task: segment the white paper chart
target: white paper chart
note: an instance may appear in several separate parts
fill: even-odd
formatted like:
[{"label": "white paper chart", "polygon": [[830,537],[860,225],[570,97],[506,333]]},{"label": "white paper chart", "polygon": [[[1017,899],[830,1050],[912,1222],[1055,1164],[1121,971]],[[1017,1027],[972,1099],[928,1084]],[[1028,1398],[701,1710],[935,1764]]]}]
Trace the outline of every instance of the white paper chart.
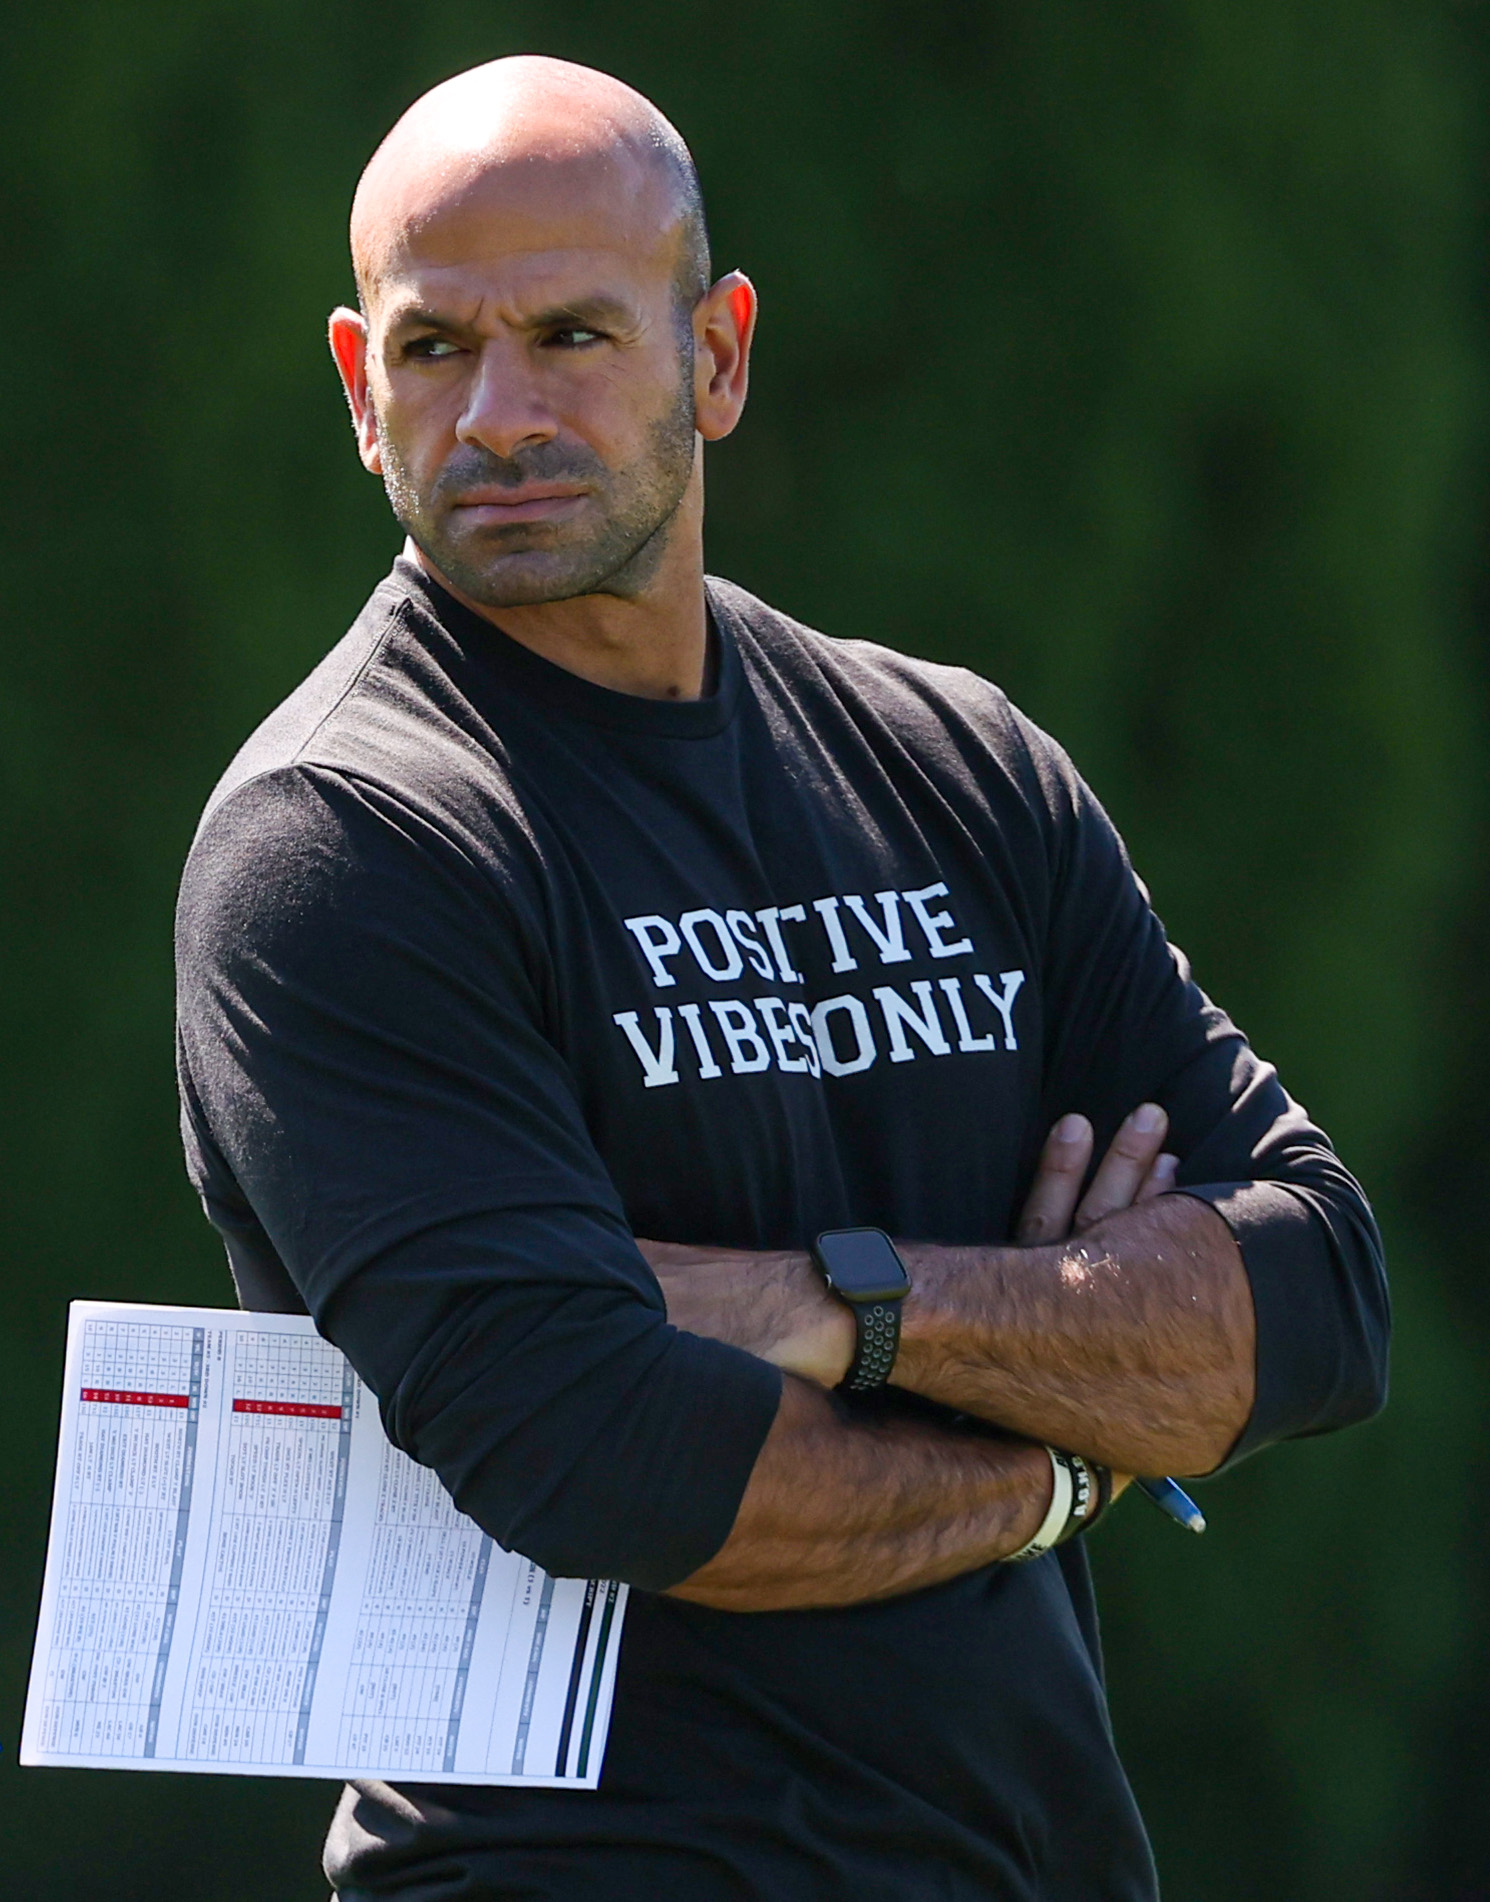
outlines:
[{"label": "white paper chart", "polygon": [[595,1788],[608,1732],[627,1587],[608,1581],[558,1580],[498,1545],[456,1509],[436,1478],[387,1442],[372,1395],[306,1316],[77,1302],[71,1308],[57,1475],[44,1587],[20,1755],[22,1764]]}]

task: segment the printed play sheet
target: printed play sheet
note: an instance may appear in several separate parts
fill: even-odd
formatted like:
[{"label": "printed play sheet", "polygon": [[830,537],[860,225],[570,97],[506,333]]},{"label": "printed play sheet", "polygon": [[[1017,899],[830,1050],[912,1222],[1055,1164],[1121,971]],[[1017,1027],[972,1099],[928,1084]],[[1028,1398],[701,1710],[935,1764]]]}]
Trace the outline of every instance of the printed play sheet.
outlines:
[{"label": "printed play sheet", "polygon": [[495,1542],[456,1509],[435,1476],[388,1443],[373,1399],[341,1354],[302,1316],[80,1302],[71,1307],[57,1475],[44,1587],[20,1754],[23,1764],[595,1788],[608,1730],[627,1587],[612,1582],[556,1579]]}]

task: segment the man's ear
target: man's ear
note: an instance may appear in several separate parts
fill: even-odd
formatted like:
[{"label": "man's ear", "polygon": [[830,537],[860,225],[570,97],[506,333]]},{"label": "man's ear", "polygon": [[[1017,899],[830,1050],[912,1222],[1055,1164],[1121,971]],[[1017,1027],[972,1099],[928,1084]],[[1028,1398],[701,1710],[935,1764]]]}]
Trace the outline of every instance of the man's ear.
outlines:
[{"label": "man's ear", "polygon": [[705,440],[719,440],[731,433],[740,419],[747,395],[749,356],[755,328],[758,306],[754,287],[743,273],[732,271],[713,285],[696,306],[693,317],[696,346],[696,427]]},{"label": "man's ear", "polygon": [[350,408],[360,457],[365,467],[374,474],[382,474],[374,411],[369,400],[367,378],[367,327],[365,319],[359,312],[339,306],[328,319],[328,340]]}]

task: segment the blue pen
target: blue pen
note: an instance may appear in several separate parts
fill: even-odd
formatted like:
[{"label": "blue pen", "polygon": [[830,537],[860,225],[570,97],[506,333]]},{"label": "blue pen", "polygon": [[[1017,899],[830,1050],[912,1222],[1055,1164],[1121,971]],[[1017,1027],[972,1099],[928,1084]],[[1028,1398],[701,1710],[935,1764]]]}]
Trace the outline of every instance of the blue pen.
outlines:
[{"label": "blue pen", "polygon": [[1137,1479],[1136,1483],[1142,1492],[1162,1511],[1182,1527],[1198,1535],[1206,1530],[1206,1520],[1196,1504],[1173,1479],[1166,1477]]}]

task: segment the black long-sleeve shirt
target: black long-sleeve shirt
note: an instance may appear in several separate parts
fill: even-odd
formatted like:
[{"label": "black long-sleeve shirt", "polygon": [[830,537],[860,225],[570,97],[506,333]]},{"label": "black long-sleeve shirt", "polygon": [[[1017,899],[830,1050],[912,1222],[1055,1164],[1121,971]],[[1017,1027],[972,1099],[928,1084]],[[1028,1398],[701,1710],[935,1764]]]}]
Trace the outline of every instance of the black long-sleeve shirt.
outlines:
[{"label": "black long-sleeve shirt", "polygon": [[329,1863],[345,1894],[420,1894],[413,1871],[461,1869],[450,1895],[769,1897],[1135,1899],[1153,1893],[1148,1853],[1107,1729],[1088,1578],[1078,1549],[1020,1568],[991,1567],[887,1603],[811,1613],[724,1614],[655,1595],[709,1559],[725,1539],[780,1395],[777,1372],[744,1352],[677,1331],[632,1237],[799,1249],[824,1227],[870,1223],[907,1238],[968,1243],[1007,1240],[1046,1128],[1063,1111],[1085,1111],[1102,1146],[1138,1100],[1165,1104],[1185,1190],[1214,1204],[1238,1236],[1258,1309],[1257,1402],[1238,1450],[1359,1420],[1381,1403],[1387,1319],[1378,1237],[1362,1193],[1274,1074],[1188,980],[1101,810],[1058,748],[977,677],[807,631],[724,582],[709,585],[720,685],[695,703],[645,701],[590,685],[513,643],[400,561],[348,636],[248,744],[212,797],[185,874],[179,923],[181,1076],[189,1165],[250,1307],[307,1306],[380,1396],[388,1430],[492,1536],[559,1573],[633,1581],[610,1748],[599,1793],[351,1791],[333,1831]]}]

